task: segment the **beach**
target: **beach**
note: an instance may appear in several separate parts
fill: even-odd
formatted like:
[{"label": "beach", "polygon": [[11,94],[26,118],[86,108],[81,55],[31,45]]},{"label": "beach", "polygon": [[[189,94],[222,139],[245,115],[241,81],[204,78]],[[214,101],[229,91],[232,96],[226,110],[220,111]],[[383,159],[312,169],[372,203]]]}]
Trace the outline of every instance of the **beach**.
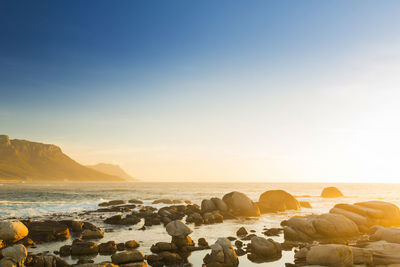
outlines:
[{"label": "beach", "polygon": [[[374,184],[333,184],[343,192],[344,197],[336,198],[321,198],[321,190],[328,184],[308,183],[280,184],[274,183],[142,183],[3,183],[0,187],[0,212],[1,219],[42,221],[49,220],[57,221],[68,220],[87,221],[99,227],[104,232],[104,237],[94,241],[100,243],[111,241],[118,243],[135,240],[140,244],[139,250],[146,255],[151,254],[150,247],[158,242],[170,242],[171,237],[167,233],[163,225],[146,226],[143,230],[144,219],[133,225],[112,225],[104,223],[104,219],[113,215],[124,214],[124,212],[93,212],[100,208],[98,204],[113,200],[122,200],[126,203],[132,199],[144,201],[142,205],[138,205],[131,210],[137,210],[141,207],[152,207],[158,210],[164,207],[187,205],[183,202],[201,205],[202,200],[217,197],[221,198],[227,193],[234,191],[244,192],[252,201],[258,201],[259,196],[265,191],[277,189],[283,189],[292,194],[300,201],[306,201],[310,203],[312,208],[305,208],[274,213],[265,213],[258,217],[239,216],[235,219],[225,220],[221,223],[205,224],[199,225],[187,224],[194,231],[189,235],[196,243],[199,238],[205,238],[209,244],[213,244],[220,237],[236,237],[236,231],[242,226],[260,237],[265,229],[280,228],[281,222],[296,215],[307,216],[305,215],[326,213],[337,203],[352,203],[371,200],[383,200],[398,204],[400,200],[396,195],[400,185]],[[75,238],[72,234],[67,240],[46,242],[27,248],[29,252],[34,254],[57,251],[64,245],[70,245]],[[75,264],[80,259],[90,259],[96,263],[110,261],[110,255],[80,256],[72,256],[62,257],[68,264]],[[262,266],[285,266],[285,263],[294,263],[294,249],[282,251],[282,258],[266,263]],[[210,250],[206,249],[192,252],[188,258],[188,262],[194,266],[201,266],[204,257]],[[245,255],[239,257],[240,266],[255,266],[259,264],[251,262]],[[281,243],[285,241],[281,232],[278,236],[267,237]],[[159,199],[175,201],[175,204],[153,203]]]}]

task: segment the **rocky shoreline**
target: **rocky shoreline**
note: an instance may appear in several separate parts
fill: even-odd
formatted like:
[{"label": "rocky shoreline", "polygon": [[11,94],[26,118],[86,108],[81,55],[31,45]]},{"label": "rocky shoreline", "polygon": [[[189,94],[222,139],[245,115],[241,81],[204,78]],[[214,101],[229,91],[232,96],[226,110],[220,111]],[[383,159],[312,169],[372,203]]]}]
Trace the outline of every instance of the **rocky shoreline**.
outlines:
[{"label": "rocky shoreline", "polygon": [[[271,228],[262,227],[259,231],[239,226],[235,236],[220,236],[216,226],[214,244],[202,237],[192,241],[193,227],[203,227],[216,224],[225,224],[232,220],[256,220],[262,214],[268,213],[272,214],[312,207],[309,202],[300,202],[288,192],[281,190],[269,190],[260,195],[258,202],[253,202],[246,194],[236,191],[226,194],[221,198],[204,199],[199,205],[189,201],[164,199],[154,200],[151,205],[144,205],[142,201],[137,199],[108,201],[99,204],[97,209],[87,211],[67,217],[55,216],[50,220],[11,219],[0,221],[0,267],[18,266],[51,267],[77,266],[86,267],[117,266],[127,267],[150,266],[194,266],[189,259],[192,254],[202,251],[202,264],[207,267],[222,266],[229,267],[239,266],[243,257],[254,263],[273,262],[281,259],[285,251],[294,252],[293,262],[285,262],[286,266],[394,266],[400,262],[400,229],[392,228],[400,225],[400,210],[396,205],[381,201],[370,201],[351,204],[336,204],[327,214],[313,214],[306,216],[294,216],[281,221],[281,227]],[[104,240],[107,235],[116,231],[122,227],[131,232],[130,236],[139,231],[145,233],[156,227],[171,238],[154,242],[149,248],[141,248],[141,241],[128,238],[119,243],[113,240]],[[330,187],[322,190],[321,197],[328,198],[343,197],[339,189]],[[37,252],[42,248],[50,248],[52,250]],[[277,241],[274,237],[279,237],[282,241]],[[164,206],[156,208],[160,203]]]}]

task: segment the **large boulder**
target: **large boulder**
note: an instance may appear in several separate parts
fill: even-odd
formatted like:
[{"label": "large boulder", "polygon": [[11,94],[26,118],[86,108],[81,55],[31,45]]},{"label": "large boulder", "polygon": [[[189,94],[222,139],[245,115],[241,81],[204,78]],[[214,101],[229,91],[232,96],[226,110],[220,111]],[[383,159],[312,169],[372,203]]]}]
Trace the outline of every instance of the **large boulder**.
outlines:
[{"label": "large boulder", "polygon": [[183,238],[187,236],[194,231],[182,222],[178,220],[176,220],[171,222],[166,225],[166,230],[169,235],[173,237],[181,237]]},{"label": "large boulder", "polygon": [[330,244],[328,245],[320,245],[311,247],[306,256],[306,260],[307,264],[312,265],[316,265],[342,267],[352,267],[354,262],[353,259],[353,253],[351,248],[347,246],[343,245]]},{"label": "large boulder", "polygon": [[262,237],[258,237],[256,236],[251,239],[251,242],[249,246],[251,252],[252,253],[248,255],[248,258],[252,261],[257,262],[261,262],[274,260],[279,259],[282,255],[282,251],[280,243],[275,242],[271,239],[266,239]]},{"label": "large boulder", "polygon": [[203,260],[206,266],[218,266],[231,267],[235,267],[239,265],[239,262],[238,257],[232,245],[230,240],[226,238],[218,238],[218,239],[214,244],[210,246],[211,248],[211,253],[206,255]]},{"label": "large boulder", "polygon": [[370,235],[370,240],[374,241],[378,241],[383,240],[391,243],[395,243],[400,244],[400,229],[398,228],[385,228],[381,226],[375,226],[370,229],[371,237]]},{"label": "large boulder", "polygon": [[24,261],[27,256],[27,251],[24,245],[19,244],[9,247],[5,248],[1,250],[1,254],[3,257],[4,263],[0,265],[0,266],[7,265],[6,261],[8,261],[8,263],[13,263],[17,265],[18,266],[23,266]]},{"label": "large boulder", "polygon": [[[378,241],[376,242],[370,242],[363,245],[361,249],[357,249],[363,251],[363,255],[367,252],[371,253],[372,255],[373,262],[367,266],[387,266],[391,264],[396,264],[397,267],[400,262],[400,244],[394,243],[389,243],[385,241]],[[353,250],[354,252],[354,247]]]},{"label": "large boulder", "polygon": [[29,263],[30,266],[37,267],[61,267],[65,267],[69,266],[69,264],[59,257],[49,254],[46,254],[42,255],[32,255],[32,257]]},{"label": "large boulder", "polygon": [[244,216],[260,216],[260,212],[259,208],[248,196],[243,193],[235,191],[234,191],[223,196],[223,200],[232,211],[235,215]]},{"label": "large boulder", "polygon": [[283,190],[270,190],[265,192],[260,196],[258,204],[259,208],[262,213],[274,212],[278,212],[288,210],[301,210],[300,203],[292,195]]},{"label": "large boulder", "polygon": [[221,212],[225,212],[229,210],[229,208],[225,202],[223,200],[219,198],[211,198],[211,201],[214,203],[218,210],[223,211]]},{"label": "large boulder", "polygon": [[27,221],[25,223],[29,230],[29,233],[28,237],[32,239],[35,243],[42,242],[57,241],[64,240],[68,239],[70,235],[69,229],[66,224],[61,223],[56,221]]},{"label": "large boulder", "polygon": [[115,264],[119,264],[117,265],[123,264],[137,262],[141,262],[144,260],[144,256],[140,251],[136,250],[130,250],[130,251],[118,253],[111,256],[112,262]]},{"label": "large boulder", "polygon": [[351,239],[359,236],[359,231],[357,225],[351,220],[342,215],[327,213],[329,214],[313,215],[302,217],[293,217],[286,221],[284,225],[284,234],[285,240],[308,242],[315,240],[322,241],[328,241],[333,243]]},{"label": "large boulder", "polygon": [[386,227],[396,226],[400,226],[400,209],[395,205],[391,203],[380,201],[370,201],[366,202],[361,202],[353,204],[338,204],[333,207],[329,213],[340,214],[348,218],[357,224],[361,232],[366,232],[371,226],[378,225]]},{"label": "large boulder", "polygon": [[201,211],[202,213],[211,212],[217,209],[217,208],[212,200],[208,199],[204,199],[203,201],[202,199],[201,206]]},{"label": "large boulder", "polygon": [[18,221],[13,222],[11,221],[3,221],[1,222],[0,223],[0,240],[2,240],[8,243],[14,243],[24,238],[28,235],[28,229],[22,222]]},{"label": "large boulder", "polygon": [[76,240],[73,241],[71,248],[71,255],[76,256],[89,255],[93,255],[98,254],[99,248],[97,244],[93,242],[76,239]]},{"label": "large boulder", "polygon": [[337,188],[335,187],[325,187],[321,193],[321,197],[326,198],[334,198],[343,197],[343,195],[341,191]]}]

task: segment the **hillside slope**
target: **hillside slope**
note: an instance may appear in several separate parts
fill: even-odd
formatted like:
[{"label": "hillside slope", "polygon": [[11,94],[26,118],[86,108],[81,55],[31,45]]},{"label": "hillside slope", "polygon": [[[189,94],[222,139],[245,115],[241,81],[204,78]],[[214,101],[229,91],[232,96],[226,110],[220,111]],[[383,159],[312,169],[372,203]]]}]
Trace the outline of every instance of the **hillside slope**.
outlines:
[{"label": "hillside slope", "polygon": [[36,181],[123,181],[123,178],[103,173],[84,166],[73,160],[61,151],[61,149],[55,145],[32,142],[24,140],[10,140],[8,136],[4,135],[0,135],[0,180]]},{"label": "hillside slope", "polygon": [[123,178],[126,180],[132,180],[130,181],[137,180],[125,172],[120,166],[111,164],[103,163],[98,163],[100,164],[93,165],[89,165],[85,166],[88,167],[97,171],[107,174]]}]

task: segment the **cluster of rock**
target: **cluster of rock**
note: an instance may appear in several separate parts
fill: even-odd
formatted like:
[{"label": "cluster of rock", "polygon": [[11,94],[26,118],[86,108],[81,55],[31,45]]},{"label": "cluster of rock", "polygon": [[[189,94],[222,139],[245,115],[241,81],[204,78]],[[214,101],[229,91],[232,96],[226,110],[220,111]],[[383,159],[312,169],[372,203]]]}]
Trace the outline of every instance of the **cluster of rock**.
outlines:
[{"label": "cluster of rock", "polygon": [[369,201],[367,202],[362,202],[356,203],[352,205],[348,204],[338,204],[333,207],[330,211],[330,213],[342,215],[356,223],[358,227],[361,232],[367,232],[370,227],[374,225],[378,225],[386,227],[396,226],[400,226],[400,212],[399,208],[395,205],[391,203],[380,201]]},{"label": "cluster of rock", "polygon": [[237,255],[232,245],[230,240],[226,238],[219,238],[214,244],[210,246],[211,252],[204,257],[203,261],[205,265],[202,266],[206,267],[235,267],[239,265],[239,260]]},{"label": "cluster of rock", "polygon": [[1,255],[2,257],[0,261],[0,267],[5,267],[24,266],[24,263],[27,256],[27,252],[26,247],[20,244],[16,245],[10,246],[2,249],[1,251]]},{"label": "cluster of rock", "polygon": [[[187,262],[187,258],[191,251],[207,248],[205,247],[196,247],[193,241],[189,235],[194,231],[182,222],[178,220],[174,220],[166,225],[166,229],[167,233],[171,236],[171,242],[159,242],[151,246],[151,250],[153,254],[147,256],[146,258],[149,265],[157,267],[168,266],[182,264]],[[202,245],[206,243],[203,239]]]},{"label": "cluster of rock", "polygon": [[355,246],[351,246],[336,244],[316,245],[308,247],[304,247],[295,253],[295,266],[333,266],[342,267],[365,266],[398,266],[400,263],[400,244],[394,243],[389,243],[385,241],[377,241],[375,242],[368,242]]},{"label": "cluster of rock", "polygon": [[284,226],[284,234],[285,240],[308,242],[315,240],[332,243],[342,243],[358,237],[362,233],[366,233],[372,226],[377,225],[388,227],[389,226],[396,226],[400,225],[400,210],[396,205],[381,201],[370,201],[357,203],[353,205],[347,204],[338,204],[327,214],[313,215],[302,217],[293,217],[286,221],[282,222],[282,226]]},{"label": "cluster of rock", "polygon": [[337,243],[342,243],[359,235],[359,231],[357,225],[351,220],[341,215],[327,213],[329,214],[313,215],[302,217],[293,217],[288,220],[281,223],[284,229],[284,236],[285,240],[305,242],[310,242],[315,240],[324,242]]}]

